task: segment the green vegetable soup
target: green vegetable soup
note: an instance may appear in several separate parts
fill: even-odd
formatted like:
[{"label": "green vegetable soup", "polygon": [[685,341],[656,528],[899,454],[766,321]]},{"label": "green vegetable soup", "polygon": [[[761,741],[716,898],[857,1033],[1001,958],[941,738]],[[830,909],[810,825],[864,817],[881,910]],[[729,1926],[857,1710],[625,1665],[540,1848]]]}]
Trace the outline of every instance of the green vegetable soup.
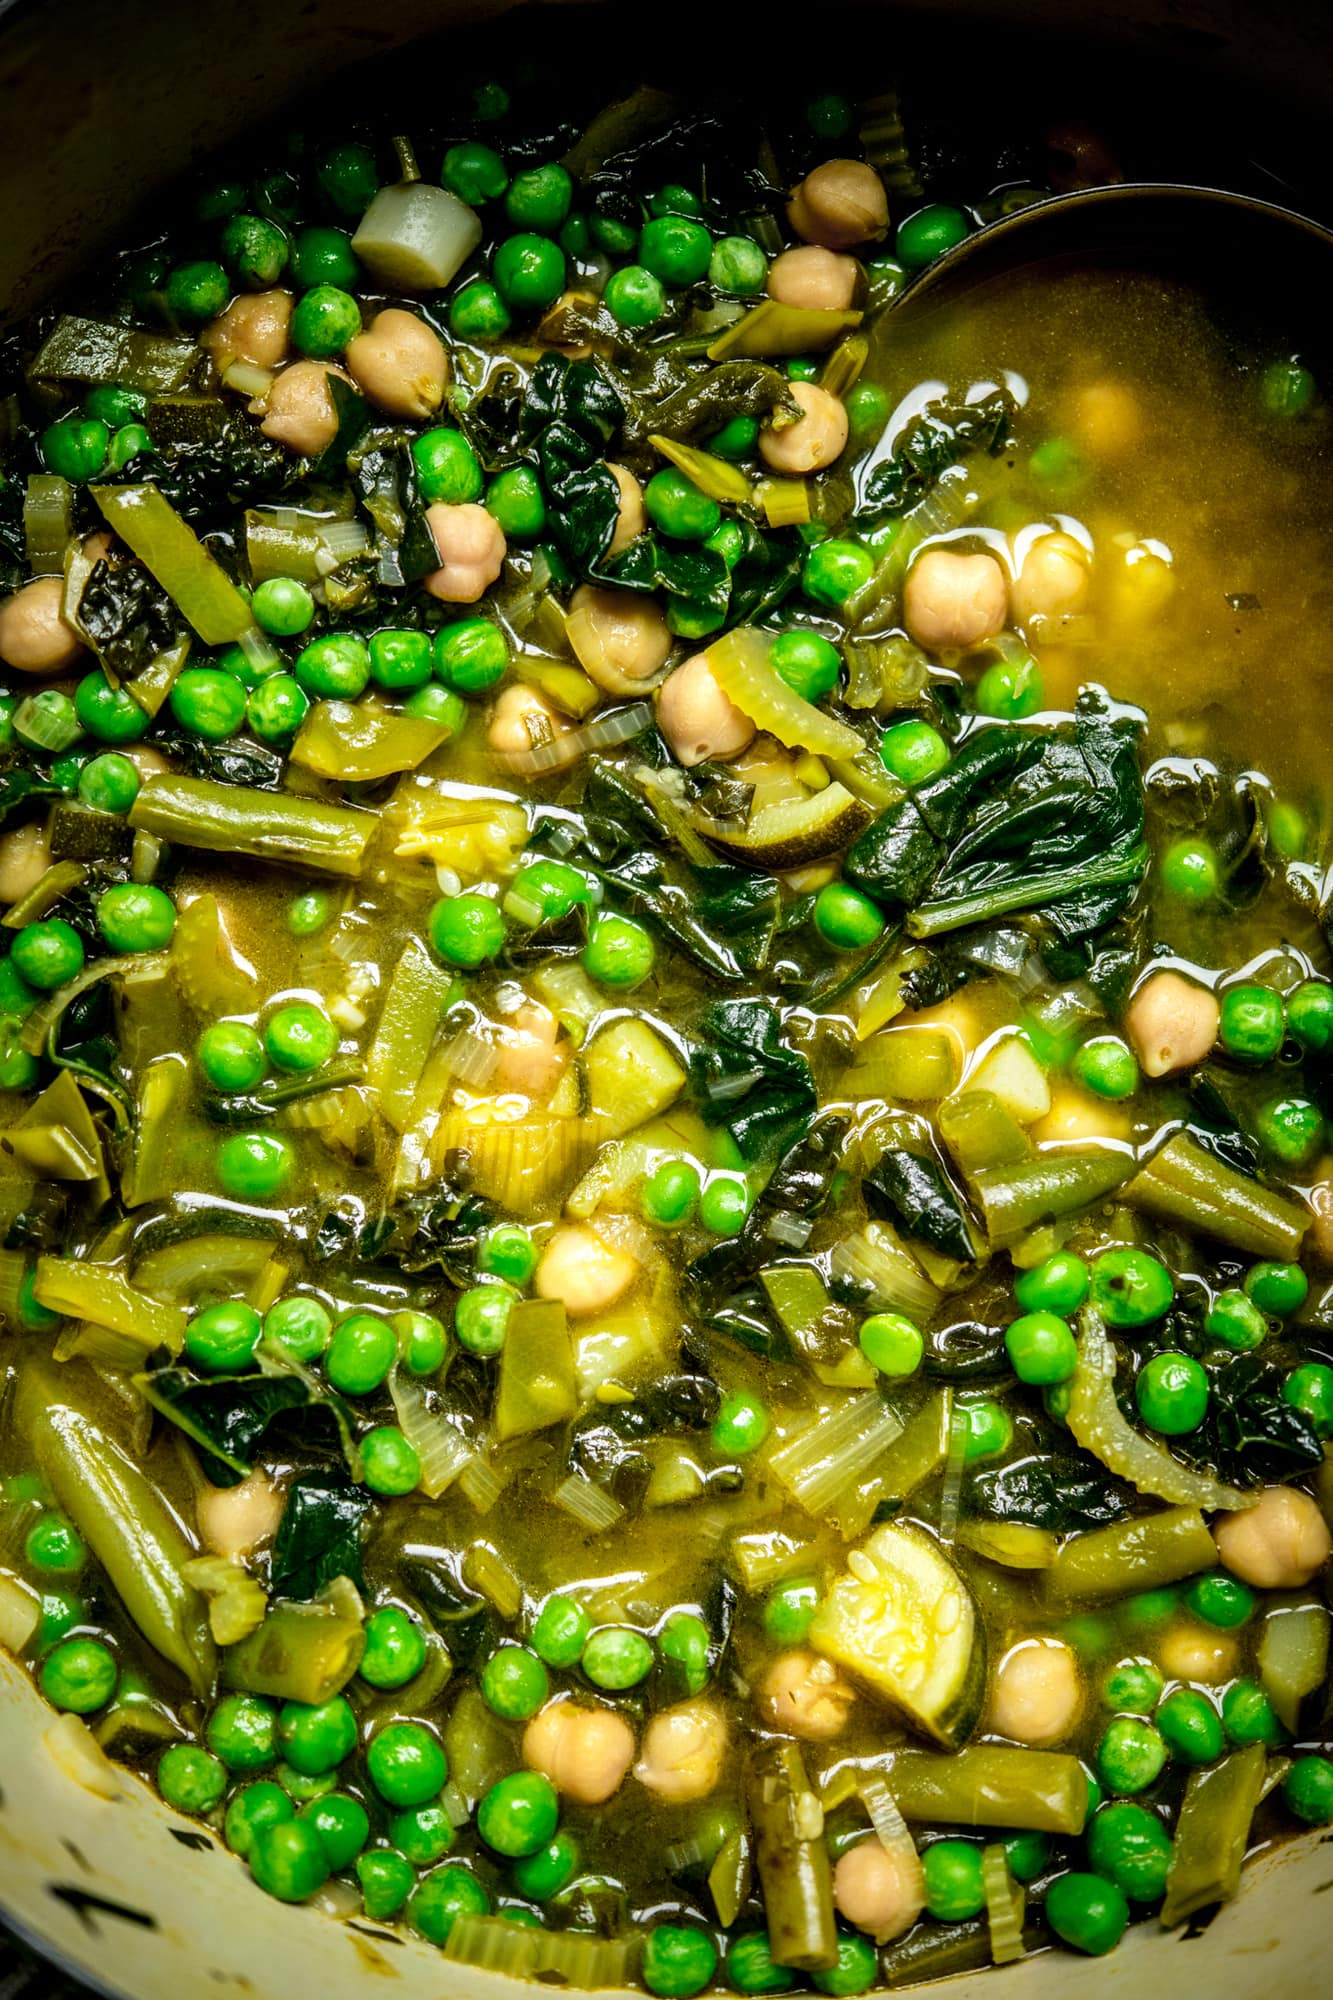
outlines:
[{"label": "green vegetable soup", "polygon": [[1101,1955],[1138,1919],[1173,1927],[1236,1893],[1245,1851],[1333,1819],[1328,1683],[1333,1413],[1333,976],[1327,926],[1329,387],[1282,330],[1240,331],[1166,277],[1028,268],[957,308],[894,317],[911,276],[1046,182],[930,175],[892,98],[798,97],[754,132],[640,85],[555,125],[533,82],[481,80],[441,122],[256,139],[0,352],[0,1635],[56,1707],[221,1838],[264,1893],[402,1926],[452,1959],[582,1987],[850,1995],[1057,1948]]}]

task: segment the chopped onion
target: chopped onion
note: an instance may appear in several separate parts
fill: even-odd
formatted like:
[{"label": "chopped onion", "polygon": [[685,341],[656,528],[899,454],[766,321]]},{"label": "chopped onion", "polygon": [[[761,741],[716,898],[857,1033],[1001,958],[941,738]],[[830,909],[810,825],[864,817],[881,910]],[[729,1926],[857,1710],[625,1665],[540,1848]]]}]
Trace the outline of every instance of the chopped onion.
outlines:
[{"label": "chopped onion", "polygon": [[262,677],[277,670],[282,664],[282,655],[271,640],[257,625],[253,625],[240,633],[236,641],[250,668],[257,676]]},{"label": "chopped onion", "polygon": [[91,1794],[108,1801],[116,1801],[124,1796],[125,1787],[117,1770],[95,1739],[84,1721],[74,1713],[64,1713],[46,1729],[42,1739],[56,1764],[65,1776]]},{"label": "chopped onion", "polygon": [[429,1410],[421,1386],[395,1369],[390,1378],[390,1394],[401,1430],[417,1453],[421,1468],[419,1486],[429,1499],[439,1498],[476,1460],[475,1449],[447,1420]]},{"label": "chopped onion", "polygon": [[795,1248],[804,1248],[813,1232],[813,1222],[807,1218],[801,1218],[785,1210],[770,1217],[765,1225],[765,1233],[771,1240]]},{"label": "chopped onion", "polygon": [[623,1518],[624,1509],[614,1498],[588,1478],[572,1473],[551,1495],[553,1503],[594,1532],[604,1532]]},{"label": "chopped onion", "polygon": [[1116,1356],[1100,1316],[1088,1307],[1081,1316],[1082,1334],[1078,1364],[1071,1382],[1067,1424],[1076,1441],[1101,1461],[1113,1473],[1142,1492],[1178,1505],[1236,1511],[1253,1506],[1258,1497],[1182,1465],[1168,1450],[1145,1437],[1130,1425],[1118,1406],[1114,1391]]},{"label": "chopped onion", "polygon": [[372,546],[372,539],[365,525],[356,521],[335,521],[319,527],[318,536],[323,551],[316,559],[316,565],[322,575],[327,576],[347,561],[368,554]]},{"label": "chopped onion", "polygon": [[38,1626],[41,1616],[41,1602],[27,1585],[8,1573],[0,1570],[0,1647],[15,1655],[20,1654],[27,1646]]},{"label": "chopped onion", "polygon": [[496,1043],[478,1032],[474,1025],[460,1031],[442,1054],[442,1065],[451,1081],[462,1085],[468,1090],[482,1090],[490,1080],[499,1062],[500,1051]]},{"label": "chopped onion", "polygon": [[769,1470],[806,1512],[820,1515],[836,1504],[840,1496],[871,1468],[877,1458],[901,1434],[903,1423],[874,1390],[851,1398],[791,1439],[770,1457]]},{"label": "chopped onion", "polygon": [[459,1479],[460,1490],[477,1513],[486,1514],[494,1507],[503,1490],[503,1482],[491,1464],[479,1454],[474,1454],[463,1469]]},{"label": "chopped onion", "polygon": [[642,732],[653,720],[651,704],[641,702],[600,715],[578,729],[564,730],[524,752],[517,753],[506,760],[508,768],[518,773],[535,774],[560,768],[588,752],[625,742]]},{"label": "chopped onion", "polygon": [[222,381],[228,389],[254,399],[266,398],[274,379],[274,371],[240,359],[231,359],[222,370]]},{"label": "chopped onion", "polygon": [[872,1222],[843,1240],[833,1249],[831,1267],[833,1276],[869,1287],[875,1310],[898,1310],[915,1319],[932,1315],[940,1303],[940,1293],[886,1225]]}]

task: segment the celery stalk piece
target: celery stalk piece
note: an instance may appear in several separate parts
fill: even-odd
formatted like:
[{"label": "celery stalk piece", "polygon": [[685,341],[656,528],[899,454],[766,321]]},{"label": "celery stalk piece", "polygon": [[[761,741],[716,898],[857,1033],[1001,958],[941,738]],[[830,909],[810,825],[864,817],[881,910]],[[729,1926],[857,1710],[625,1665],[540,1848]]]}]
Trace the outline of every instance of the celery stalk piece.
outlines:
[{"label": "celery stalk piece", "polygon": [[848,1489],[871,1469],[903,1430],[902,1421],[874,1389],[850,1397],[816,1422],[808,1422],[768,1458],[768,1469],[796,1503],[814,1517],[833,1511]]},{"label": "celery stalk piece", "polygon": [[182,1572],[186,1582],[198,1589],[208,1601],[210,1631],[218,1646],[237,1644],[259,1628],[269,1607],[264,1589],[237,1560],[217,1555],[207,1555],[193,1559],[184,1565]]},{"label": "celery stalk piece", "polygon": [[814,1544],[781,1529],[772,1528],[740,1533],[733,1537],[728,1547],[729,1562],[745,1590],[753,1595],[768,1589],[776,1582],[805,1570],[814,1558]]},{"label": "celery stalk piece", "polygon": [[40,1304],[67,1317],[84,1319],[134,1340],[146,1353],[161,1345],[175,1355],[180,1352],[189,1315],[184,1307],[167,1304],[146,1295],[109,1266],[45,1255],[38,1258],[33,1292]]},{"label": "celery stalk piece", "polygon": [[0,1569],[0,1647],[17,1656],[26,1649],[41,1621],[42,1610],[40,1597],[29,1586],[7,1570]]},{"label": "celery stalk piece", "polygon": [[150,778],[141,789],[128,816],[133,827],[181,845],[344,877],[358,877],[379,821],[374,814],[309,798],[166,774]]},{"label": "celery stalk piece", "polygon": [[188,633],[176,644],[155,656],[134,678],[125,684],[128,692],[145,713],[154,717],[160,712],[188,659],[192,643]]},{"label": "celery stalk piece", "polygon": [[61,1507],[83,1535],[126,1611],[150,1646],[184,1675],[196,1695],[204,1699],[213,1687],[217,1662],[203,1598],[181,1576],[194,1552],[175,1514],[153,1484],[113,1439],[75,1403],[65,1378],[30,1363],[21,1376],[15,1400],[16,1419]]},{"label": "celery stalk piece", "polygon": [[499,1377],[493,1416],[495,1436],[500,1443],[569,1420],[578,1408],[574,1356],[563,1303],[559,1300],[531,1299],[518,1301],[509,1314],[499,1366]]},{"label": "celery stalk piece", "polygon": [[90,1194],[97,1208],[110,1196],[102,1138],[72,1071],[66,1069],[33,1101],[5,1135],[5,1150],[40,1177],[91,1183]]},{"label": "celery stalk piece", "polygon": [[66,380],[131,387],[153,397],[181,389],[201,363],[202,351],[195,341],[141,332],[121,324],[103,323],[76,315],[62,315],[31,363],[29,373],[37,380]]},{"label": "celery stalk piece", "polygon": [[1163,1928],[1172,1928],[1200,1910],[1236,1895],[1254,1813],[1262,1794],[1266,1763],[1263,1746],[1255,1744],[1234,1752],[1217,1764],[1191,1772],[1176,1826],[1172,1856],[1160,1918]]},{"label": "celery stalk piece", "polygon": [[864,334],[851,334],[842,340],[829,356],[820,375],[820,385],[830,394],[842,399],[859,378],[869,358],[870,341]]},{"label": "celery stalk piece", "polygon": [[745,1827],[736,1827],[729,1832],[715,1856],[708,1875],[708,1888],[719,1920],[724,1927],[729,1927],[736,1919],[751,1894],[753,1871],[752,1841]]},{"label": "celery stalk piece", "polygon": [[881,1098],[902,1103],[921,1103],[945,1099],[957,1082],[958,1064],[955,1040],[947,1031],[930,1027],[907,1026],[899,1028],[890,1027],[866,1042],[840,1081],[839,1091],[852,1099]]},{"label": "celery stalk piece", "polygon": [[367,1056],[366,1074],[368,1085],[378,1093],[381,1111],[399,1133],[410,1123],[416,1095],[430,1049],[454,985],[453,974],[441,970],[415,938],[404,947],[390,980],[375,1035]]},{"label": "celery stalk piece", "polygon": [[1011,1875],[1004,1845],[995,1843],[986,1847],[983,1856],[983,1884],[986,1897],[987,1919],[994,1962],[998,1965],[1013,1962],[1024,1955],[1023,1924],[1027,1892]]},{"label": "celery stalk piece", "polygon": [[1062,1753],[985,1744],[964,1748],[951,1755],[913,1749],[893,1750],[874,1760],[874,1768],[884,1774],[903,1817],[910,1821],[941,1821],[979,1827],[997,1826],[1075,1835],[1082,1831],[1088,1808],[1087,1776],[1078,1758]]},{"label": "celery stalk piece", "polygon": [[66,895],[86,879],[89,870],[84,864],[71,859],[56,862],[46,868],[27,893],[13,903],[0,920],[0,926],[13,930],[21,929],[31,922],[39,921]]},{"label": "celery stalk piece", "polygon": [[318,701],[308,713],[290,750],[290,762],[317,775],[343,782],[368,782],[415,770],[449,738],[450,730],[445,724],[384,709],[368,702]]},{"label": "celery stalk piece", "polygon": [[1258,1648],[1259,1676],[1284,1727],[1297,1734],[1302,1701],[1321,1687],[1327,1674],[1330,1648],[1330,1613],[1324,1605],[1310,1597],[1296,1597],[1274,1602],[1266,1612]]},{"label": "celery stalk piece", "polygon": [[583,1992],[625,1988],[633,1977],[638,1943],[632,1938],[606,1938],[579,1931],[552,1932],[541,1926],[520,1925],[500,1916],[463,1915],[454,1919],[441,1951],[444,1960],[476,1967],[515,1980],[529,1980]]},{"label": "celery stalk piece", "polygon": [[364,1651],[365,1638],[362,1620],[352,1616],[349,1605],[331,1597],[309,1603],[281,1602],[273,1606],[256,1630],[221,1656],[221,1678],[226,1686],[276,1699],[316,1704],[328,1700],[342,1689],[356,1671]]},{"label": "celery stalk piece", "polygon": [[30,474],[27,479],[23,509],[23,522],[27,559],[32,577],[63,574],[65,550],[71,537],[73,516],[73,487],[62,476],[46,474]]},{"label": "celery stalk piece", "polygon": [[979,1519],[960,1523],[954,1539],[964,1547],[1001,1567],[1028,1572],[1048,1569],[1054,1562],[1058,1549],[1057,1539],[1052,1531],[1028,1524]]},{"label": "celery stalk piece", "polygon": [[1202,1148],[1184,1132],[1175,1133],[1124,1188],[1122,1198],[1133,1207],[1212,1236],[1234,1248],[1259,1257],[1290,1261],[1297,1259],[1311,1216],[1301,1204],[1275,1193],[1229,1167]]},{"label": "celery stalk piece", "polygon": [[943,1466],[948,1455],[953,1425],[953,1390],[947,1385],[917,1412],[887,1453],[881,1471],[884,1498],[904,1500]]},{"label": "celery stalk piece", "polygon": [[796,1742],[776,1740],[757,1746],[751,1753],[747,1770],[746,1792],[754,1831],[755,1859],[763,1891],[772,1954],[775,1964],[801,1969],[820,1969],[836,1964],[838,1947],[829,1856],[824,1835],[824,1811],[807,1778],[800,1749]]},{"label": "celery stalk piece", "polygon": [[482,240],[482,224],[474,211],[450,192],[417,180],[382,188],[368,207],[352,240],[352,249],[382,286],[403,292],[429,292],[448,284]]},{"label": "celery stalk piece", "polygon": [[243,1009],[249,1005],[254,976],[239,962],[226,935],[216,897],[206,893],[192,898],[179,912],[171,949],[171,962],[176,981],[186,1002],[201,1013],[220,1014]]},{"label": "celery stalk piece", "polygon": [[208,552],[193,531],[154,485],[97,486],[90,489],[109,525],[149,569],[205,645],[221,646],[238,641],[255,623],[245,597]]},{"label": "celery stalk piece", "polygon": [[1060,1606],[1104,1601],[1158,1588],[1217,1566],[1219,1559],[1215,1543],[1197,1507],[1179,1506],[1074,1536],[1064,1543],[1043,1579],[1046,1601]]},{"label": "celery stalk piece", "polygon": [[805,700],[785,684],[770,663],[768,638],[751,627],[739,627],[706,647],[705,656],[711,671],[725,693],[759,729],[767,731],[787,748],[800,749],[818,756],[853,757],[863,748],[862,739],[851,727]]},{"label": "celery stalk piece", "polygon": [[859,326],[864,315],[859,311],[801,308],[766,299],[746,312],[713,341],[707,351],[709,360],[799,355],[818,352],[831,347],[844,334]]}]

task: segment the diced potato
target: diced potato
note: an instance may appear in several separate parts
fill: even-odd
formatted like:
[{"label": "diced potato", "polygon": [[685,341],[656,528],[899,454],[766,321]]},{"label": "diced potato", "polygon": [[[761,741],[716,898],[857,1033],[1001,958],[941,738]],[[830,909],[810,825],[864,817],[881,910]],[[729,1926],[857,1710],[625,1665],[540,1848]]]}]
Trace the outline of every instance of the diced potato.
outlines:
[{"label": "diced potato", "polygon": [[1051,1092],[1045,1075],[1024,1038],[1012,1035],[993,1043],[967,1078],[968,1089],[990,1091],[1020,1125],[1030,1125],[1051,1111]]}]

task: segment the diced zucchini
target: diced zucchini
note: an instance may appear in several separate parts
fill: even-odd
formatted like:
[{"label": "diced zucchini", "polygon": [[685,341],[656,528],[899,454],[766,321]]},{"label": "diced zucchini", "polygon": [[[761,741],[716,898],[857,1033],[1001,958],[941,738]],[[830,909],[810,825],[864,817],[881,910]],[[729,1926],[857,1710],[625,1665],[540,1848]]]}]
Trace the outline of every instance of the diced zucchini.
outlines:
[{"label": "diced zucchini", "polygon": [[835,1581],[817,1612],[809,1634],[811,1645],[871,1687],[902,1713],[913,1726],[945,1748],[956,1749],[969,1738],[980,1713],[986,1674],[984,1635],[969,1588],[937,1543],[922,1528],[891,1522],[878,1529],[848,1557],[848,1571]]},{"label": "diced zucchini", "polygon": [[627,1018],[616,1021],[592,1039],[584,1054],[590,1112],[606,1136],[620,1136],[661,1113],[672,1103],[686,1084],[686,1073],[662,1037],[643,1021]]}]

